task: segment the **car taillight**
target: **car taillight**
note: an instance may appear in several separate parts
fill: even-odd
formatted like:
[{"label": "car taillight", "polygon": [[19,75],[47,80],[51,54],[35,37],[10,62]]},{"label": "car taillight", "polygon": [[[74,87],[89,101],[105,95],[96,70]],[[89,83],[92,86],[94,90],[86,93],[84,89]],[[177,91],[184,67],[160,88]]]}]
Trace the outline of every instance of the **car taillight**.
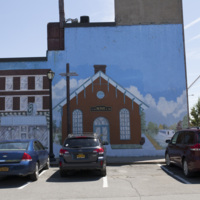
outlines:
[{"label": "car taillight", "polygon": [[104,153],[104,149],[103,148],[100,148],[93,150],[93,153],[97,153],[102,154]]},{"label": "car taillight", "polygon": [[32,161],[32,157],[27,153],[26,152],[23,154],[22,161]]},{"label": "car taillight", "polygon": [[196,144],[192,146],[190,148],[191,151],[200,151],[200,144]]},{"label": "car taillight", "polygon": [[63,156],[62,155],[70,152],[68,152],[68,151],[64,149],[60,149],[59,155]]}]

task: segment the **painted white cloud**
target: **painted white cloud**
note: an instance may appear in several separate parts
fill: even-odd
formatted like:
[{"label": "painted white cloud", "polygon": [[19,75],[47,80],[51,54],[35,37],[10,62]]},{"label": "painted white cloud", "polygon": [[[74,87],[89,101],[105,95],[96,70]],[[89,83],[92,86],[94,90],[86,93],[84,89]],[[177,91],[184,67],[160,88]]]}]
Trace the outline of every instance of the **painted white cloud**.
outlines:
[{"label": "painted white cloud", "polygon": [[[52,87],[52,95],[54,100],[56,101],[60,100],[60,101],[66,98],[66,79],[62,78],[59,82]],[[86,79],[82,79],[78,80],[71,78],[70,81],[70,93],[74,91],[74,90],[82,85],[88,78]]]},{"label": "painted white cloud", "polygon": [[130,87],[126,89],[129,91],[138,98],[146,103],[152,109],[154,109],[163,116],[166,117],[170,115],[171,115],[175,118],[179,118],[181,115],[182,114],[187,112],[186,101],[186,94],[184,90],[181,96],[177,97],[176,101],[167,101],[165,97],[160,97],[157,103],[150,93],[145,96],[142,95],[135,86],[130,86]]}]

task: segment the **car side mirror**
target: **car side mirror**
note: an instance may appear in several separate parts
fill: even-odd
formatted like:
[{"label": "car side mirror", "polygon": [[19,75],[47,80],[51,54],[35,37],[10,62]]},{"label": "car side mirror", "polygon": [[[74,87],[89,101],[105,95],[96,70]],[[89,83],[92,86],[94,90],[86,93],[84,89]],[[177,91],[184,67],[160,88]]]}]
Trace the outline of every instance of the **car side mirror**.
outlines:
[{"label": "car side mirror", "polygon": [[169,143],[172,141],[168,139],[169,140],[164,141],[169,144]]}]

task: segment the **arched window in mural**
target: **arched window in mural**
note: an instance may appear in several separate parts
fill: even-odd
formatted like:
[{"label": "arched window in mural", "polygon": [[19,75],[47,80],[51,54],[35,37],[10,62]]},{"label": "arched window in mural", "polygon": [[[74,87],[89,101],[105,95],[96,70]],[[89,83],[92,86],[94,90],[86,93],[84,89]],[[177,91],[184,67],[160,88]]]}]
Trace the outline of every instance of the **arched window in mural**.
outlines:
[{"label": "arched window in mural", "polygon": [[120,116],[119,115],[120,119],[120,139],[123,140],[129,140],[130,138],[130,115],[128,110],[124,108],[125,109],[121,109],[119,114]]},{"label": "arched window in mural", "polygon": [[76,134],[82,134],[83,132],[83,120],[82,111],[78,109],[77,109],[73,111],[73,133]]}]

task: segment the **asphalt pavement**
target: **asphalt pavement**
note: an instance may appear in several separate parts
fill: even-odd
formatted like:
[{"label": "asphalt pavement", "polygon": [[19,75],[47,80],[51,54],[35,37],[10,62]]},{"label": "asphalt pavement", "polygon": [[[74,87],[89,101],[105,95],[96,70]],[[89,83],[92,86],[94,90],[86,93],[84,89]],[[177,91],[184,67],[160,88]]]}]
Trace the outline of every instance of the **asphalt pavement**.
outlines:
[{"label": "asphalt pavement", "polygon": [[[142,156],[140,157],[107,157],[107,165],[120,165],[137,164],[164,164],[165,162],[165,158],[162,156]],[[59,158],[56,158],[56,161],[51,162],[50,165],[53,167],[58,167],[59,165]]]}]

